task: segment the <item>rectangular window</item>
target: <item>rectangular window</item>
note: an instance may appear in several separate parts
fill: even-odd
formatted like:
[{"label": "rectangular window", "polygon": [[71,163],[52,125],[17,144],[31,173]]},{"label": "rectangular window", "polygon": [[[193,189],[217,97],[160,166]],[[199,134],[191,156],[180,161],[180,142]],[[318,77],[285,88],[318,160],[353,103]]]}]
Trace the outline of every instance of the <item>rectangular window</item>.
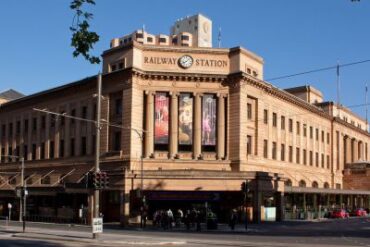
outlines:
[{"label": "rectangular window", "polygon": [[249,102],[247,105],[247,117],[248,119],[252,119],[252,106]]},{"label": "rectangular window", "polygon": [[36,144],[32,144],[32,156],[31,160],[36,160],[36,151],[37,147]]},{"label": "rectangular window", "polygon": [[54,141],[50,141],[49,154],[49,158],[52,159],[53,159],[55,155],[53,154],[55,154],[54,149],[55,148],[54,145]]},{"label": "rectangular window", "polygon": [[281,161],[285,161],[285,144],[281,144]]},{"label": "rectangular window", "polygon": [[285,130],[285,116],[281,116],[281,129],[284,130]]},{"label": "rectangular window", "polygon": [[321,140],[323,144],[325,141],[325,135],[324,131],[321,131]]},{"label": "rectangular window", "polygon": [[43,141],[40,145],[40,159],[43,159],[41,160],[45,159],[45,144]]},{"label": "rectangular window", "polygon": [[293,132],[293,120],[291,119],[289,119],[289,132]]},{"label": "rectangular window", "polygon": [[327,157],[327,169],[330,169],[330,156],[329,155],[325,156]]},{"label": "rectangular window", "polygon": [[272,159],[276,160],[277,146],[276,142],[272,142]]},{"label": "rectangular window", "polygon": [[268,110],[266,109],[264,109],[264,124],[268,124]]},{"label": "rectangular window", "polygon": [[305,124],[303,124],[303,136],[306,137],[307,135],[307,125]]},{"label": "rectangular window", "polygon": [[310,137],[312,140],[313,136],[313,128],[314,127],[310,126]]},{"label": "rectangular window", "polygon": [[207,151],[212,151],[212,152],[216,151],[216,134],[217,130],[216,130],[217,108],[217,101],[215,95],[211,94],[206,94],[203,96],[202,105],[202,150]]},{"label": "rectangular window", "polygon": [[46,117],[44,114],[41,118],[41,128],[44,129],[46,128]]},{"label": "rectangular window", "polygon": [[82,109],[82,111],[81,118],[86,119],[87,119],[87,106],[83,106]]},{"label": "rectangular window", "polygon": [[321,167],[324,168],[325,168],[324,162],[325,164],[325,158],[324,154],[321,154]]},{"label": "rectangular window", "polygon": [[[76,109],[72,109],[71,111],[71,115],[72,117],[76,117]],[[74,124],[75,123],[75,119],[73,118],[71,118],[71,124]]]},{"label": "rectangular window", "polygon": [[153,37],[147,37],[147,42],[151,42],[149,43],[153,42]]},{"label": "rectangular window", "polygon": [[249,136],[248,134],[247,139],[247,153],[249,156],[252,152],[252,136]]},{"label": "rectangular window", "polygon": [[291,146],[289,146],[289,162],[293,162],[293,147]]},{"label": "rectangular window", "polygon": [[179,126],[178,141],[179,147],[179,151],[192,151],[193,137],[193,99],[192,94],[188,93],[182,93],[179,97],[178,122]]},{"label": "rectangular window", "polygon": [[19,157],[20,155],[20,146],[16,146],[16,151],[15,155]]},{"label": "rectangular window", "polygon": [[277,114],[275,113],[273,113],[273,120],[272,118],[273,122],[273,127],[277,127]]},{"label": "rectangular window", "polygon": [[16,134],[20,134],[21,130],[21,123],[22,122],[18,121],[16,123]]},{"label": "rectangular window", "polygon": [[319,167],[319,155],[317,151],[315,154],[315,158],[316,160],[315,161],[316,167]]},{"label": "rectangular window", "polygon": [[[63,116],[60,116],[60,126],[64,126],[65,124],[65,117]],[[65,112],[61,112],[62,115],[63,115],[67,114]]]},{"label": "rectangular window", "polygon": [[72,138],[70,140],[70,155],[71,157],[75,156],[75,140],[76,139]]},{"label": "rectangular window", "polygon": [[264,147],[263,145],[264,150],[263,155],[264,153],[264,158],[268,158],[268,141],[266,140],[264,140]]},{"label": "rectangular window", "polygon": [[297,135],[300,135],[300,123],[298,120],[296,123],[297,131]]},{"label": "rectangular window", "polygon": [[85,137],[81,137],[81,155],[83,156],[87,154],[87,138]]},{"label": "rectangular window", "polygon": [[165,151],[168,150],[169,138],[169,103],[169,98],[167,94],[168,93],[161,92],[157,92],[155,95],[155,122],[154,139],[155,149],[157,150],[161,150]]},{"label": "rectangular window", "polygon": [[55,127],[55,124],[57,119],[55,115],[51,115],[50,118],[50,127]]},{"label": "rectangular window", "polygon": [[37,130],[37,118],[33,118],[32,121],[32,130],[35,131]]},{"label": "rectangular window", "polygon": [[5,137],[6,130],[6,126],[7,125],[3,124],[1,129],[2,131],[2,137]]},{"label": "rectangular window", "polygon": [[159,38],[159,43],[166,43],[166,38]]},{"label": "rectangular window", "polygon": [[63,158],[64,156],[64,149],[65,147],[64,142],[65,144],[64,140],[60,140],[59,147],[59,158]]},{"label": "rectangular window", "polygon": [[296,150],[296,163],[299,164],[300,164],[300,148],[297,147]]},{"label": "rectangular window", "polygon": [[28,147],[29,146],[25,145],[23,147],[23,154],[24,160],[28,160]]},{"label": "rectangular window", "polygon": [[[5,161],[5,156],[1,156],[0,159],[3,164]],[[1,154],[4,154],[5,152],[5,148],[1,148]]]},{"label": "rectangular window", "polygon": [[25,119],[24,122],[24,132],[28,132],[29,124],[29,123],[28,119]]},{"label": "rectangular window", "polygon": [[318,142],[319,138],[319,129],[316,129],[316,139]]},{"label": "rectangular window", "polygon": [[115,131],[114,138],[114,147],[113,145],[114,151],[120,151],[121,149],[121,131],[117,131],[116,133]]},{"label": "rectangular window", "polygon": [[181,40],[188,41],[189,40],[189,36],[187,35],[181,35]]},{"label": "rectangular window", "polygon": [[120,99],[116,99],[115,102],[115,114],[118,115],[122,115],[122,98],[118,98]]},{"label": "rectangular window", "polygon": [[327,133],[327,144],[330,144],[330,133]]},{"label": "rectangular window", "polygon": [[309,159],[310,166],[313,166],[313,152],[311,151],[310,150],[309,157],[310,161]]},{"label": "rectangular window", "polygon": [[306,149],[303,149],[303,164],[306,165],[307,165],[307,153]]},{"label": "rectangular window", "polygon": [[13,123],[10,123],[9,126],[9,136],[12,136],[13,134]]}]

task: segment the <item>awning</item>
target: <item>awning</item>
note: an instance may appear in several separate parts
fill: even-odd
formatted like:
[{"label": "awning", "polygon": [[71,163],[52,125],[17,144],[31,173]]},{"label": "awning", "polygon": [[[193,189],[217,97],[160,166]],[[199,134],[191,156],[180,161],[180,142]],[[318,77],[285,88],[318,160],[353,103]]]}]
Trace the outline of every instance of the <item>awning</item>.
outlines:
[{"label": "awning", "polygon": [[364,190],[355,190],[335,189],[315,188],[310,187],[310,188],[301,187],[285,186],[285,193],[298,193],[317,194],[326,194],[345,195],[370,195],[370,191]]}]

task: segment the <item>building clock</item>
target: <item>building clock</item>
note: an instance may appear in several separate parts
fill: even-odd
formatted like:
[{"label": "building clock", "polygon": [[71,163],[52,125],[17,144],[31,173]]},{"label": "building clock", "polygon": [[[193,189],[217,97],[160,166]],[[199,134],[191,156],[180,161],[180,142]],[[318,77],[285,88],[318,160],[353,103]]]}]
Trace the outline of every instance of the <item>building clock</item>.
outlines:
[{"label": "building clock", "polygon": [[193,58],[189,55],[185,55],[179,58],[179,63],[180,67],[185,68],[185,69],[191,67],[193,63]]}]

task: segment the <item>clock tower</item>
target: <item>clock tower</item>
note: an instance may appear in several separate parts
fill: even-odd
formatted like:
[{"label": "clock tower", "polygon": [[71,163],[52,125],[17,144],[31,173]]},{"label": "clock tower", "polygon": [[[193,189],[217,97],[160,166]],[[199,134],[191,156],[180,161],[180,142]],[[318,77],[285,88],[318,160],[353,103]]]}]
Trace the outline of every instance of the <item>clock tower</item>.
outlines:
[{"label": "clock tower", "polygon": [[193,34],[193,47],[212,47],[212,21],[208,18],[201,14],[197,14],[193,16],[189,16],[180,19],[175,22],[170,31],[171,35],[177,35],[183,32],[187,32]]}]

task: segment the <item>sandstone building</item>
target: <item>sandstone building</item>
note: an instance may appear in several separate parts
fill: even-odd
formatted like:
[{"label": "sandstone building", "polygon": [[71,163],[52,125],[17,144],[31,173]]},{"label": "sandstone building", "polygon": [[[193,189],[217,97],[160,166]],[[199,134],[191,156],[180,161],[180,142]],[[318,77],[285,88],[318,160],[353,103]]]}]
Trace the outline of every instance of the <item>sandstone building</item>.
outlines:
[{"label": "sandstone building", "polygon": [[[244,204],[253,208],[253,221],[261,220],[261,206],[275,206],[278,220],[297,209],[315,212],[323,206],[369,207],[369,190],[345,187],[343,172],[346,165],[360,161],[369,161],[370,138],[366,121],[349,110],[334,103],[325,101],[322,93],[310,85],[282,90],[265,81],[263,75],[263,58],[242,47],[226,48],[212,48],[211,36],[212,22],[201,14],[176,21],[170,35],[152,35],[142,29],[111,41],[111,47],[103,53],[103,81],[101,157],[101,169],[110,175],[110,188],[103,191],[101,207],[106,221],[119,221],[126,223],[138,216],[144,195],[150,213],[162,207],[187,208],[208,204],[221,216],[233,208],[240,208]],[[43,113],[34,109],[46,109],[50,111],[91,120],[96,120],[96,75],[85,79],[4,103],[0,107],[0,204],[5,215],[7,202],[11,201],[17,206],[14,190],[20,186],[19,161],[13,155],[26,158],[26,183],[30,193],[28,215],[33,220],[54,219],[70,221],[78,218],[78,209],[85,207],[92,211],[92,192],[85,188],[86,175],[94,167],[95,127],[93,123]],[[245,202],[240,189],[245,180],[249,185],[250,190]]]}]

